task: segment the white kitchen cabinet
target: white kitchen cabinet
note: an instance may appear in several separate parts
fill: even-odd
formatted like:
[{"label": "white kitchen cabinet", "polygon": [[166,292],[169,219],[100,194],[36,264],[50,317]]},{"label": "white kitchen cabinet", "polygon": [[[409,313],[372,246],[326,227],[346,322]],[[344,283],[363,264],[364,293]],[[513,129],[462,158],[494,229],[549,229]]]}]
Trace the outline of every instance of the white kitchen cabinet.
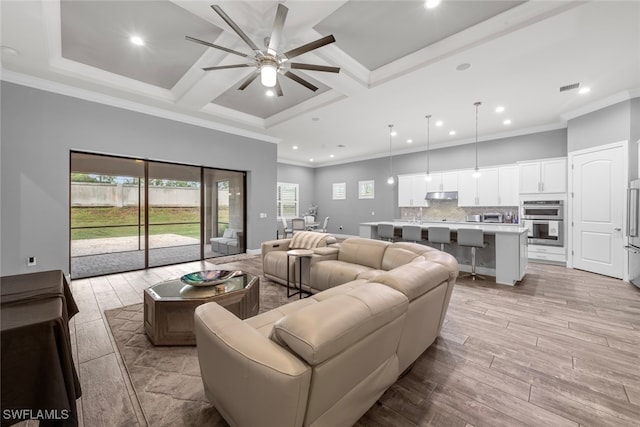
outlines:
[{"label": "white kitchen cabinet", "polygon": [[466,170],[458,172],[458,206],[462,207],[475,206],[498,206],[499,200],[499,179],[498,168],[481,168],[479,171],[481,175],[477,178],[473,178],[474,170]]},{"label": "white kitchen cabinet", "polygon": [[525,162],[519,163],[520,194],[550,193],[562,193],[566,192],[567,168],[566,158],[557,158],[530,162]]},{"label": "white kitchen cabinet", "polygon": [[452,172],[432,173],[430,175],[432,179],[429,181],[427,181],[427,192],[439,192],[458,191],[458,174],[457,170]]},{"label": "white kitchen cabinet", "polygon": [[498,206],[519,206],[519,169],[517,165],[513,165],[511,166],[502,166],[498,168],[499,180],[499,199]]},{"label": "white kitchen cabinet", "polygon": [[531,260],[543,262],[548,262],[566,264],[567,258],[566,248],[564,247],[551,246],[535,245],[529,245],[528,254],[528,258]]},{"label": "white kitchen cabinet", "polygon": [[514,285],[524,277],[528,263],[528,254],[527,233],[523,233],[515,240],[512,235],[496,233],[496,283]]},{"label": "white kitchen cabinet", "polygon": [[413,175],[398,175],[398,207],[417,207],[426,206],[425,198],[427,190],[427,184],[424,178],[425,174],[417,174]]}]

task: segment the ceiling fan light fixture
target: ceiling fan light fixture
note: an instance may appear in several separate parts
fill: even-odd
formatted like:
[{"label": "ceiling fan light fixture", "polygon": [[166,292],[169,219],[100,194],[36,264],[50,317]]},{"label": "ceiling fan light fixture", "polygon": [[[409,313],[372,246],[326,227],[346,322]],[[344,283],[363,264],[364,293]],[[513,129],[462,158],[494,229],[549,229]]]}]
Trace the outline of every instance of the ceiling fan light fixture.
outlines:
[{"label": "ceiling fan light fixture", "polygon": [[267,62],[261,66],[260,70],[261,80],[262,85],[266,87],[275,87],[277,80],[277,65],[270,62]]}]

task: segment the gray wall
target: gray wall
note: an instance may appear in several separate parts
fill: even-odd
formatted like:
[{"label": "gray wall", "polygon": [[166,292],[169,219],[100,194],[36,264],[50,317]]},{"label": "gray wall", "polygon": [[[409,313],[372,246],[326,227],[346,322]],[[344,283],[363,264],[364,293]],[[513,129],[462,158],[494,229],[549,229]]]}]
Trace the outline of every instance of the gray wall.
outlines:
[{"label": "gray wall", "polygon": [[576,151],[630,139],[631,120],[630,101],[625,101],[619,103],[568,121],[568,127],[567,142],[568,152]]},{"label": "gray wall", "polygon": [[[1,118],[1,208],[1,230],[0,274],[5,275],[53,269],[68,271],[69,259],[69,166],[70,150],[86,151],[212,167],[247,171],[247,245],[249,249],[258,249],[262,241],[273,238],[271,223],[275,212],[274,195],[276,184],[277,145],[91,102],[8,83],[2,81]],[[35,267],[26,267],[27,256],[36,256],[39,264]],[[269,214],[265,220],[258,217],[261,211]]]},{"label": "gray wall", "polygon": [[636,143],[640,137],[640,98],[634,98],[573,119],[568,122],[568,131],[567,144],[569,152],[581,150],[625,140],[628,144],[629,179],[634,179],[638,177],[638,147]]},{"label": "gray wall", "polygon": [[[387,157],[332,166],[317,168],[315,174],[315,193],[322,216],[330,216],[329,232],[333,233],[355,235],[359,234],[358,224],[362,222],[386,220],[400,217],[400,210],[397,206],[397,179],[395,185],[388,185],[386,181],[389,173],[389,163]],[[482,142],[479,145],[479,163],[480,167],[514,163],[518,161],[567,156],[566,128],[528,135]],[[431,150],[431,172],[475,167],[475,148],[474,143],[455,147]],[[426,168],[426,152],[417,152],[393,157],[393,175],[424,172]],[[375,180],[375,199],[358,200],[358,180]],[[347,200],[332,200],[332,183],[347,182]]]}]

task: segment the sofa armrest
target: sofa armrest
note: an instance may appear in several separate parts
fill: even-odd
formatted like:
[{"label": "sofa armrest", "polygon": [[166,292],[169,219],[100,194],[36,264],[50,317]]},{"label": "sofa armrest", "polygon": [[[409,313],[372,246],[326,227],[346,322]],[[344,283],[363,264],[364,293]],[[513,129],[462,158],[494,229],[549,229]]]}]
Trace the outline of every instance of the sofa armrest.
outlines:
[{"label": "sofa armrest", "polygon": [[291,240],[291,238],[287,239],[273,240],[263,242],[261,245],[261,251],[263,258],[266,253],[276,251],[288,251]]},{"label": "sofa armrest", "polygon": [[[213,302],[198,306],[194,314],[197,349],[202,378],[207,396],[225,418],[231,425],[264,426],[302,425],[306,409],[312,369],[291,353],[218,304]],[[247,402],[251,402],[251,410],[247,410]]]},{"label": "sofa armrest", "polygon": [[309,263],[310,268],[318,262],[330,260],[338,260],[338,254],[339,250],[337,248],[325,247],[321,247],[313,249],[314,252],[310,259],[310,265]]}]

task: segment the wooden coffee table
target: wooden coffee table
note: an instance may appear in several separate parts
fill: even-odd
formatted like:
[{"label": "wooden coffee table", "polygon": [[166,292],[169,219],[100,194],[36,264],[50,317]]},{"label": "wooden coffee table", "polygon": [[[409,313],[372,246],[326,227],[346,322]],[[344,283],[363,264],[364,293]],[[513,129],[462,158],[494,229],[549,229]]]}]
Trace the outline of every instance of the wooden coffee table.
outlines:
[{"label": "wooden coffee table", "polygon": [[195,345],[194,322],[194,312],[196,307],[202,304],[213,301],[221,305],[242,319],[257,315],[259,308],[259,277],[247,273],[243,273],[220,284],[208,286],[193,286],[185,284],[179,278],[159,283],[144,290],[144,325],[147,335],[154,345]]}]

